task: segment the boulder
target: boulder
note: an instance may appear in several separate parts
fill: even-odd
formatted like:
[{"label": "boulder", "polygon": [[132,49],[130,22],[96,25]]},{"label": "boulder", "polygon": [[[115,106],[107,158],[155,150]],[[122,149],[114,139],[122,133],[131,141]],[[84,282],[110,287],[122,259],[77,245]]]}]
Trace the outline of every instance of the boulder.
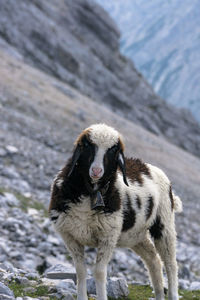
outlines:
[{"label": "boulder", "polygon": [[13,296],[14,298],[14,294],[13,293],[7,286],[0,282],[0,295],[9,296],[12,298]]},{"label": "boulder", "polygon": [[63,296],[64,294],[64,296],[69,293],[76,295],[77,294],[76,287],[73,280],[69,279],[65,279],[67,280],[60,280],[57,285],[56,283],[56,287],[58,294],[59,294]]},{"label": "boulder", "polygon": [[184,290],[188,290],[190,286],[190,282],[188,280],[184,279],[179,279],[179,288]]},{"label": "boulder", "polygon": [[[108,296],[113,298],[116,299],[123,297],[127,297],[129,293],[128,286],[126,280],[121,278],[111,277],[113,278],[108,278],[107,283],[107,294]],[[93,294],[96,295],[96,291],[95,282],[94,278],[91,278],[87,280],[87,289],[89,294]]]},{"label": "boulder", "polygon": [[128,296],[129,292],[128,287],[128,285],[125,279],[113,277],[111,278],[109,278],[107,284],[107,290],[108,296],[115,298],[113,299],[117,299],[119,298]]},{"label": "boulder", "polygon": [[56,265],[51,267],[46,270],[44,274],[45,277],[51,279],[72,279],[76,284],[76,273],[75,268],[71,267],[70,265],[67,267],[63,265],[59,264]]},{"label": "boulder", "polygon": [[193,282],[192,282],[189,288],[189,290],[193,291],[192,290],[194,291],[195,290],[200,290],[200,281],[195,281]]}]

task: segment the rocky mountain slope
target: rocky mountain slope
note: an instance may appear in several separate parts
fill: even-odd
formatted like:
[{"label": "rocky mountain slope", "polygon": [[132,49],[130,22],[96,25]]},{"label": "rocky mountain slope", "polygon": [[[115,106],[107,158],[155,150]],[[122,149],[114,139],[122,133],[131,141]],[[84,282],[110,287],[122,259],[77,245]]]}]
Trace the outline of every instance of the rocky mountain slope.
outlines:
[{"label": "rocky mountain slope", "polygon": [[[73,273],[72,262],[62,242],[51,227],[46,212],[50,195],[50,185],[54,176],[63,165],[71,153],[75,139],[82,129],[95,122],[105,122],[117,128],[124,136],[126,147],[126,154],[141,158],[162,168],[172,180],[173,187],[182,198],[184,205],[184,212],[177,215],[178,246],[177,250],[181,288],[194,289],[198,287],[200,272],[199,248],[200,244],[199,225],[199,217],[200,209],[199,202],[200,160],[197,158],[112,112],[108,108],[100,106],[90,99],[84,96],[69,86],[54,78],[25,64],[22,60],[14,58],[0,49],[0,203],[1,207],[0,220],[0,281],[14,289],[17,283],[17,289],[29,288],[23,295],[33,295],[41,285],[48,286],[44,290],[47,295],[65,295],[75,293],[73,282],[68,281],[63,284],[59,281],[53,282],[38,277],[37,271],[43,272],[48,268],[52,268],[60,279],[60,273]],[[139,258],[129,250],[117,249],[114,254],[109,267],[109,277],[115,276],[126,278],[130,283],[134,280],[146,283],[147,275]],[[95,257],[95,252],[88,248],[87,253],[88,274],[92,275],[92,267]],[[13,300],[13,295],[6,295]],[[61,263],[63,267],[56,266]]]},{"label": "rocky mountain slope", "polygon": [[115,24],[105,11],[92,0],[55,0],[35,0],[31,1],[21,0],[7,0],[0,3],[0,45],[15,56],[22,57],[24,61],[58,78],[76,88],[84,94],[91,96],[94,101],[105,104],[117,113],[159,135],[165,137],[172,142],[198,156],[200,152],[200,127],[188,111],[179,110],[166,103],[156,95],[150,86],[142,77],[135,68],[132,62],[121,54],[119,50],[119,32]]},{"label": "rocky mountain slope", "polygon": [[122,32],[121,43],[121,48],[122,52],[133,60],[136,66],[142,73],[158,94],[169,102],[178,107],[185,107],[191,110],[194,116],[200,121],[200,76],[199,72],[200,66],[200,46],[199,29],[200,25],[199,10],[199,0],[189,1],[170,1],[154,0],[150,1],[140,0],[136,1],[128,0],[127,1],[119,0],[105,1],[107,0],[97,0],[109,13],[116,22]]}]

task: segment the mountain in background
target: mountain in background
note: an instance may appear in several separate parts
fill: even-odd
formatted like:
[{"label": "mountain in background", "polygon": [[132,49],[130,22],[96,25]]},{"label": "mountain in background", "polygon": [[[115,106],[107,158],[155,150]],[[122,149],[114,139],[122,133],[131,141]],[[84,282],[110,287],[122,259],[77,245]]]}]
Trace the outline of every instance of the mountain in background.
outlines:
[{"label": "mountain in background", "polygon": [[190,109],[195,117],[200,121],[200,6],[198,0],[190,1],[181,1],[177,0],[173,1],[151,0],[150,1],[140,0],[135,1],[129,0],[113,0],[109,1],[105,0],[97,0],[109,13],[116,22],[122,32],[121,43],[122,52],[133,60],[136,66],[160,96],[178,107],[185,107]]},{"label": "mountain in background", "polygon": [[[116,113],[156,134],[165,138],[171,142],[198,156],[200,155],[200,125],[187,110],[179,109],[168,103],[158,96],[136,68],[131,60],[121,54],[119,47],[120,41],[120,34],[117,26],[105,10],[94,1],[88,0],[65,1],[57,0],[42,1],[38,0],[27,1],[23,0],[6,0],[0,4],[0,47],[14,56],[39,69],[69,84],[98,103],[104,104]],[[67,91],[62,91],[67,94]]]}]

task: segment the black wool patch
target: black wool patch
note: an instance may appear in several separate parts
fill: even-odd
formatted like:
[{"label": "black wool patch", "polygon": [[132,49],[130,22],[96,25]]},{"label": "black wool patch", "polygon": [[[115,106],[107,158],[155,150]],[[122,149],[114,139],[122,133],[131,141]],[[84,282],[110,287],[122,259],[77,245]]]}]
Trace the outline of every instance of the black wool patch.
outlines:
[{"label": "black wool patch", "polygon": [[136,201],[138,209],[142,208],[141,207],[141,200],[139,196],[137,194],[136,199]]},{"label": "black wool patch", "polygon": [[151,238],[158,239],[162,238],[162,232],[164,228],[164,226],[161,221],[160,216],[157,216],[153,224],[149,229],[151,236],[153,237]]},{"label": "black wool patch", "polygon": [[105,208],[102,210],[106,213],[113,213],[119,210],[121,206],[121,200],[120,195],[118,189],[114,186],[115,178],[113,178],[110,183],[110,185],[108,191],[104,197],[103,197],[105,205]]},{"label": "black wool patch", "polygon": [[148,205],[146,211],[146,219],[147,221],[150,217],[151,216],[154,205],[153,198],[152,196],[149,196],[148,201]]},{"label": "black wool patch", "polygon": [[169,195],[171,203],[171,209],[173,212],[174,206],[174,200],[172,190],[171,184],[169,190]]},{"label": "black wool patch", "polygon": [[127,193],[127,206],[125,210],[124,208],[123,215],[123,224],[122,231],[126,231],[133,227],[135,223],[136,219],[136,215],[135,211],[132,207],[131,205],[131,201],[129,196]]},{"label": "black wool patch", "polygon": [[49,218],[51,219],[50,220],[55,223],[56,223],[57,220],[59,216],[53,216]]}]

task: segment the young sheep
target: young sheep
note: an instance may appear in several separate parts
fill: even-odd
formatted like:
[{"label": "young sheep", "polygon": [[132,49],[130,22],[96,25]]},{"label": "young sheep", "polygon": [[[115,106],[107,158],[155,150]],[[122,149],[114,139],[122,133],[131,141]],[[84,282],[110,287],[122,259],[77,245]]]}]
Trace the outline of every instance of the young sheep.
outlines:
[{"label": "young sheep", "polygon": [[170,182],[164,173],[156,167],[142,162],[138,159],[128,159],[123,156],[124,146],[118,131],[104,124],[96,124],[84,130],[76,141],[73,154],[66,165],[59,173],[55,179],[52,189],[51,203],[49,208],[50,216],[56,230],[62,237],[73,258],[77,273],[78,300],[87,300],[86,279],[86,268],[84,262],[84,246],[97,247],[97,254],[95,272],[97,300],[107,300],[106,285],[107,265],[115,247],[126,247],[131,249],[139,255],[147,266],[155,293],[156,300],[164,300],[164,294],[161,258],[165,266],[168,278],[168,300],[178,300],[177,266],[176,259],[176,234],[174,220],[174,211],[181,211],[181,201],[172,191]]}]

